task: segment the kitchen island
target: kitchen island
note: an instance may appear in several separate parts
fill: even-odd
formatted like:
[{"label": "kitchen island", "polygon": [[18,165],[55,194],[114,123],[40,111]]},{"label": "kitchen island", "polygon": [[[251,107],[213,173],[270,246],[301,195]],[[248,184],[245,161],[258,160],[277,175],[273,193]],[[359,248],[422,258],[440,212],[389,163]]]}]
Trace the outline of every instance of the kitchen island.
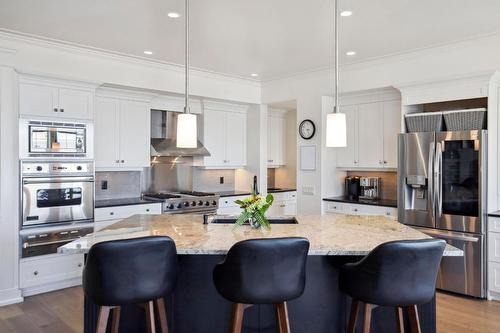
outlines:
[{"label": "kitchen island", "polygon": [[[384,217],[335,214],[323,216],[296,216],[298,223],[273,225],[271,230],[255,230],[247,226],[236,228],[229,224],[203,224],[203,217],[199,215],[136,215],[116,223],[102,230],[65,245],[58,250],[63,253],[86,253],[94,243],[105,241],[159,235],[168,235],[175,241],[179,257],[179,274],[178,285],[173,296],[167,298],[167,314],[172,332],[228,332],[231,320],[231,304],[216,292],[212,280],[212,268],[224,259],[225,254],[234,243],[245,239],[301,236],[308,238],[311,244],[307,266],[306,292],[299,298],[288,303],[292,332],[345,332],[351,300],[338,289],[338,269],[343,263],[357,261],[379,244],[394,240],[429,238],[416,230]],[[244,332],[276,332],[276,318],[272,305],[260,305],[245,310]],[[134,305],[122,309],[121,332],[143,331],[145,327],[142,310]],[[393,309],[380,307],[373,313],[372,332],[396,332],[395,313]],[[419,307],[422,330],[426,332],[435,332],[435,300]],[[86,298],[84,316],[86,333],[94,332],[98,308]],[[448,246],[445,251],[446,256],[462,256],[462,251]]]}]

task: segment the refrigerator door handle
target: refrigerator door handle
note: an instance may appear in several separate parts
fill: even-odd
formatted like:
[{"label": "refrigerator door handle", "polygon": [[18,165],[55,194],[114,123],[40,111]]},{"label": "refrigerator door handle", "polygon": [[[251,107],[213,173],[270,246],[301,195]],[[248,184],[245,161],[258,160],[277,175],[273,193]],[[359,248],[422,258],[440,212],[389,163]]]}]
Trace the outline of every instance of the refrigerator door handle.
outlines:
[{"label": "refrigerator door handle", "polygon": [[435,201],[437,205],[437,216],[440,217],[442,216],[442,143],[438,142],[436,144],[436,153],[434,171],[435,169]]},{"label": "refrigerator door handle", "polygon": [[431,217],[433,217],[435,213],[435,203],[434,182],[435,178],[434,173],[434,165],[435,147],[435,143],[431,141],[429,150],[428,167],[428,193],[429,199],[431,203],[431,207],[430,211],[431,213]]}]

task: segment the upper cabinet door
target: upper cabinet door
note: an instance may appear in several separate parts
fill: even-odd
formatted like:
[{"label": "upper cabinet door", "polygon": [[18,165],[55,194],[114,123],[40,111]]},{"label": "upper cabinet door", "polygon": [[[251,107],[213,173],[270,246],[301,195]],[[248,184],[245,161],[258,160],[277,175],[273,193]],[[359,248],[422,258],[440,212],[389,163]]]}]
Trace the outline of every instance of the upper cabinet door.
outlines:
[{"label": "upper cabinet door", "polygon": [[401,105],[400,101],[389,101],[384,103],[384,112],[383,116],[384,124],[383,122],[384,130],[383,134],[384,136],[383,140],[384,144],[384,167],[391,168],[397,168],[397,135],[401,130]]},{"label": "upper cabinet door", "polygon": [[269,166],[280,166],[285,165],[285,136],[286,126],[285,122],[286,120],[283,116],[275,115],[270,115],[268,118],[268,151],[267,155],[268,155],[267,161]]},{"label": "upper cabinet door", "polygon": [[341,106],[340,111],[341,112],[346,114],[347,145],[345,148],[335,148],[337,155],[337,167],[358,167],[357,147],[358,141],[358,106]]},{"label": "upper cabinet door", "polygon": [[225,165],[233,167],[243,166],[246,165],[246,113],[240,113],[226,112],[226,159]]},{"label": "upper cabinet door", "polygon": [[224,166],[226,163],[226,130],[226,112],[208,109],[205,109],[203,118],[204,124],[204,145],[211,155],[204,158],[204,166]]},{"label": "upper cabinet door", "polygon": [[21,115],[48,116],[58,116],[58,89],[52,86],[27,83],[20,83],[19,88],[19,111]]},{"label": "upper cabinet door", "polygon": [[96,97],[96,106],[94,127],[95,157],[95,166],[99,168],[104,168],[119,167],[119,130],[117,125],[119,117],[120,100],[116,99],[103,97]]},{"label": "upper cabinet door", "polygon": [[359,105],[358,114],[358,149],[359,167],[368,168],[379,168],[383,167],[383,116],[384,104],[380,102]]},{"label": "upper cabinet door", "polygon": [[138,167],[150,167],[150,116],[149,103],[140,101],[122,100],[120,102],[119,124],[120,138],[120,166],[133,168]]},{"label": "upper cabinet door", "polygon": [[85,90],[74,89],[60,88],[59,91],[59,115],[63,117],[79,119],[93,119],[93,92]]}]

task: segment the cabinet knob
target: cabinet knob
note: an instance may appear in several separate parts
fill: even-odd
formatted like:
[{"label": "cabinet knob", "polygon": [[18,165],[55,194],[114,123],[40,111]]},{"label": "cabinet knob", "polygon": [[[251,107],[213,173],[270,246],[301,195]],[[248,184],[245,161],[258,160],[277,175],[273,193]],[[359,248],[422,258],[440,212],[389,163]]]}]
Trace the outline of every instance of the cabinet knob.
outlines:
[{"label": "cabinet knob", "polygon": [[386,215],[390,215],[390,212],[386,212]]},{"label": "cabinet knob", "polygon": [[383,161],[384,164],[387,164],[387,161]]},{"label": "cabinet knob", "polygon": [[119,160],[115,160],[115,163],[120,163],[120,161]]},{"label": "cabinet knob", "polygon": [[38,271],[34,271],[33,273],[36,277],[39,273]]},{"label": "cabinet knob", "polygon": [[108,214],[113,215],[114,215],[114,212],[111,212]]},{"label": "cabinet knob", "polygon": [[56,108],[53,109],[54,112],[58,112],[58,109]]},{"label": "cabinet knob", "polygon": [[146,212],[150,212],[150,209],[146,209]]},{"label": "cabinet knob", "polygon": [[353,162],[356,164],[359,162],[356,160]]},{"label": "cabinet knob", "polygon": [[59,109],[60,112],[64,112],[64,109]]},{"label": "cabinet knob", "polygon": [[356,208],[353,210],[356,212],[359,210]]},{"label": "cabinet knob", "polygon": [[121,160],[121,163],[124,163],[124,160]]},{"label": "cabinet knob", "polygon": [[78,267],[82,267],[83,266],[82,263],[78,263]]}]

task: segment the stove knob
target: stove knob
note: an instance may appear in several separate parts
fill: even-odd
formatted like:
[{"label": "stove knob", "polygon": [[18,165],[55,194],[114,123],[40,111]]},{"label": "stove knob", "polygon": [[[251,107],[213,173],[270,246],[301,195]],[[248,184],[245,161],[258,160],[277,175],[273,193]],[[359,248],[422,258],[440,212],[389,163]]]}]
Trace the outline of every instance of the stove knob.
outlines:
[{"label": "stove knob", "polygon": [[198,203],[199,206],[202,206],[203,205],[203,201],[200,200]]},{"label": "stove knob", "polygon": [[205,206],[209,206],[210,205],[209,201],[206,201],[205,204]]},{"label": "stove knob", "polygon": [[167,207],[170,209],[174,209],[174,205],[172,204],[171,204]]},{"label": "stove knob", "polygon": [[182,204],[180,202],[177,206],[178,209],[182,208]]},{"label": "stove knob", "polygon": [[189,202],[184,202],[184,206],[187,207],[191,206],[190,205]]},{"label": "stove knob", "polygon": [[42,166],[37,166],[36,169],[38,171],[42,171],[43,170]]},{"label": "stove knob", "polygon": [[213,200],[212,205],[216,206],[214,205],[217,205],[217,203],[218,202],[214,201]]},{"label": "stove knob", "polygon": [[196,201],[192,201],[191,206],[196,206]]},{"label": "stove knob", "polygon": [[77,169],[79,171],[83,170],[82,169],[82,166],[77,166],[76,170]]}]

